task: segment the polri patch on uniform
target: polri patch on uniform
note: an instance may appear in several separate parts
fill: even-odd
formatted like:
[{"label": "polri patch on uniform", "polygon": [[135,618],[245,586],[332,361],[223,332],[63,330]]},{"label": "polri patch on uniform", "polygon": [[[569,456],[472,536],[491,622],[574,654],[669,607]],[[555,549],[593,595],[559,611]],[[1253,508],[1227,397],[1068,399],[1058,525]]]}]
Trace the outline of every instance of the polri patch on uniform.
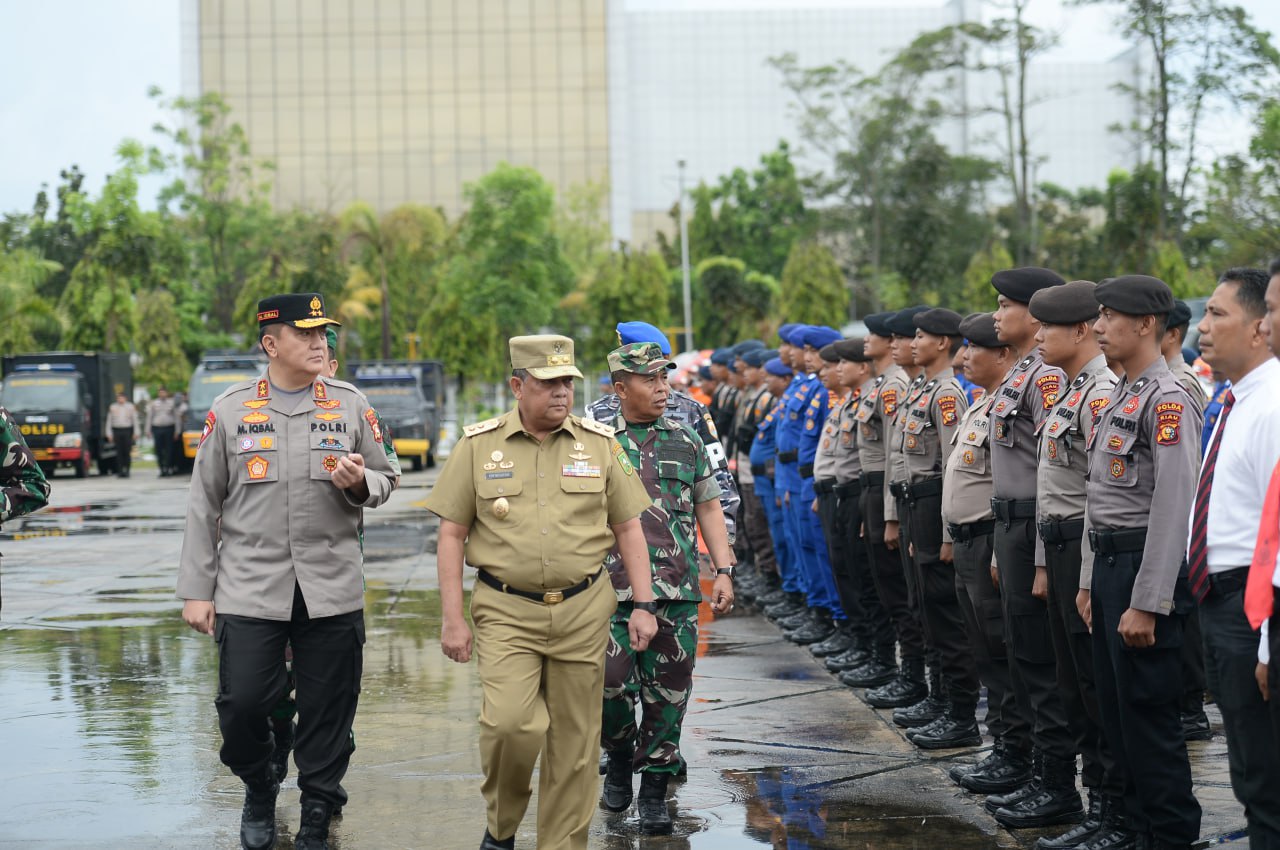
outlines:
[{"label": "polri patch on uniform", "polygon": [[331,437],[323,437],[318,444],[318,448],[329,450],[345,450],[344,444],[338,439]]},{"label": "polri patch on uniform", "polygon": [[1160,445],[1176,445],[1180,440],[1180,428],[1183,410],[1183,405],[1175,402],[1165,402],[1158,405],[1156,409],[1157,417],[1157,431],[1156,442]]},{"label": "polri patch on uniform", "polygon": [[365,411],[364,416],[372,431],[375,441],[380,444],[383,442],[383,435],[380,421],[377,413],[375,409],[371,407]]},{"label": "polri patch on uniform", "polygon": [[1046,445],[1047,455],[1050,460],[1056,460],[1058,456],[1058,449],[1056,440],[1051,439],[1046,441]]},{"label": "polri patch on uniform", "polygon": [[1094,418],[1097,419],[1105,408],[1109,405],[1110,399],[1108,398],[1098,398],[1088,403]]},{"label": "polri patch on uniform", "polygon": [[252,480],[260,480],[265,479],[269,469],[269,462],[260,456],[256,455],[245,462],[248,476]]},{"label": "polri patch on uniform", "polygon": [[332,473],[335,471],[338,465],[338,458],[333,455],[327,455],[323,458],[321,466],[328,472]]},{"label": "polri patch on uniform", "polygon": [[314,400],[327,400],[327,389],[325,385],[321,380],[317,379],[314,385]]},{"label": "polri patch on uniform", "polygon": [[254,445],[253,439],[249,437],[246,437],[240,441],[240,447],[242,451],[248,451],[252,449]]},{"label": "polri patch on uniform", "polygon": [[1110,473],[1112,478],[1119,479],[1124,477],[1126,470],[1126,466],[1123,460],[1119,458],[1113,458],[1110,464]]},{"label": "polri patch on uniform", "polygon": [[339,408],[341,404],[341,401],[337,399],[316,399],[314,403],[320,408],[326,410],[331,410]]},{"label": "polri patch on uniform", "polygon": [[882,394],[884,406],[884,415],[887,417],[892,417],[896,411],[897,407],[897,399],[898,393],[896,389],[887,389]]},{"label": "polri patch on uniform", "polygon": [[1107,444],[1107,448],[1113,451],[1118,451],[1123,447],[1124,441],[1122,437],[1118,435],[1111,435],[1108,439]]},{"label": "polri patch on uniform", "polygon": [[975,453],[971,450],[965,450],[962,455],[962,461],[967,466],[973,466],[975,459]]},{"label": "polri patch on uniform", "polygon": [[260,438],[259,447],[263,449],[272,449],[274,446],[274,437],[267,436]]},{"label": "polri patch on uniform", "polygon": [[202,432],[199,445],[203,445],[205,441],[214,430],[216,423],[216,416],[211,409],[207,414]]},{"label": "polri patch on uniform", "polygon": [[949,426],[955,424],[958,419],[958,415],[957,408],[958,400],[956,396],[947,395],[939,398],[938,403],[942,418],[943,424]]},{"label": "polri patch on uniform", "polygon": [[1036,381],[1036,385],[1042,396],[1044,410],[1049,410],[1056,404],[1061,386],[1060,377],[1054,374],[1048,374],[1040,376]]},{"label": "polri patch on uniform", "polygon": [[254,424],[266,422],[270,419],[269,415],[254,411],[242,417],[242,422],[250,424]]},{"label": "polri patch on uniform", "polygon": [[629,458],[620,443],[615,440],[613,444],[612,449],[614,455],[626,475],[630,476],[634,474],[634,469]]},{"label": "polri patch on uniform", "polygon": [[1075,407],[1080,401],[1083,394],[1079,391],[1075,391],[1067,401],[1067,407]]},{"label": "polri patch on uniform", "polygon": [[243,402],[243,406],[250,409],[255,410],[265,406],[269,403],[269,400],[263,399],[255,399],[251,400],[247,400]]},{"label": "polri patch on uniform", "polygon": [[1126,414],[1133,414],[1139,409],[1141,402],[1140,397],[1135,395],[1126,403],[1122,409],[1122,412]]},{"label": "polri patch on uniform", "polygon": [[267,379],[261,379],[257,381],[256,390],[256,397],[259,399],[266,399],[270,397],[269,390],[269,383]]},{"label": "polri patch on uniform", "polygon": [[342,418],[342,414],[331,413],[325,412],[327,413],[319,413],[315,414],[315,418],[328,422],[329,421],[337,420]]}]

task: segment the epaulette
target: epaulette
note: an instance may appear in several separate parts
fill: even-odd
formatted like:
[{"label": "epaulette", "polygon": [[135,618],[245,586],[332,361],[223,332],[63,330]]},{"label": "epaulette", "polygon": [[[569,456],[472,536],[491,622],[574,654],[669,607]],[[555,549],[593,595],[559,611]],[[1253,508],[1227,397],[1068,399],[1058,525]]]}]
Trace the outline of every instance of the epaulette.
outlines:
[{"label": "epaulette", "polygon": [[503,422],[503,417],[496,417],[480,422],[464,426],[464,436],[471,437],[494,430],[501,426]]},{"label": "epaulette", "polygon": [[586,430],[611,438],[616,437],[616,432],[614,428],[611,424],[600,422],[591,418],[574,416],[575,424],[578,424]]}]

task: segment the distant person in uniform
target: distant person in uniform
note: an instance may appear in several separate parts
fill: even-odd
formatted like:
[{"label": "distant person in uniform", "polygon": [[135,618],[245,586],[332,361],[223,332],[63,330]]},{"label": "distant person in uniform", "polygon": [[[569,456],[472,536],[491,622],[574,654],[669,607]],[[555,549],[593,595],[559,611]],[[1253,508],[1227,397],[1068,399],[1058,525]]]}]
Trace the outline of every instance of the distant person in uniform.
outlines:
[{"label": "distant person in uniform", "polygon": [[177,588],[185,621],[196,630],[214,636],[219,646],[219,691],[216,702],[223,741],[221,760],[247,785],[241,824],[241,844],[250,850],[272,847],[276,839],[275,806],[279,784],[270,761],[275,748],[270,715],[286,687],[285,646],[292,646],[299,718],[295,754],[301,798],[301,824],[294,845],[299,850],[326,850],[330,817],[348,798],[340,783],[350,760],[350,732],[358,700],[364,639],[362,560],[357,532],[362,508],[382,505],[394,487],[376,412],[352,385],[322,376],[326,366],[324,325],[333,324],[318,293],[271,296],[258,303],[259,340],[269,364],[260,378],[234,384],[214,401],[206,420],[194,466]]},{"label": "distant person in uniform", "polygon": [[[47,505],[50,494],[50,486],[43,471],[25,442],[18,425],[6,409],[0,406],[0,449],[4,450],[0,464],[0,523],[37,511]],[[2,595],[0,595],[0,607],[2,607]]]},{"label": "distant person in uniform", "polygon": [[174,464],[175,434],[177,422],[176,401],[162,385],[157,390],[157,396],[148,407],[146,432],[153,442],[160,477],[168,477],[176,472]]},{"label": "distant person in uniform", "polygon": [[107,439],[114,445],[116,453],[116,477],[126,478],[130,476],[131,454],[134,439],[139,430],[137,410],[134,404],[129,401],[124,393],[117,393],[115,402],[108,407],[108,426],[111,432]]},{"label": "distant person in uniform", "polygon": [[606,648],[617,600],[602,564],[616,541],[634,595],[626,640],[632,650],[643,651],[657,632],[650,566],[640,515],[653,504],[610,425],[570,415],[575,378],[583,377],[574,362],[574,341],[559,335],[516,336],[508,342],[516,407],[502,416],[465,427],[424,506],[440,517],[438,554],[443,624],[440,646],[447,657],[463,664],[471,658],[474,637],[463,616],[463,560],[478,570],[470,605],[482,695],[479,744],[488,821],[480,850],[511,850],[531,796],[531,775],[541,755],[537,846],[562,850],[585,850],[598,792],[598,761]]}]

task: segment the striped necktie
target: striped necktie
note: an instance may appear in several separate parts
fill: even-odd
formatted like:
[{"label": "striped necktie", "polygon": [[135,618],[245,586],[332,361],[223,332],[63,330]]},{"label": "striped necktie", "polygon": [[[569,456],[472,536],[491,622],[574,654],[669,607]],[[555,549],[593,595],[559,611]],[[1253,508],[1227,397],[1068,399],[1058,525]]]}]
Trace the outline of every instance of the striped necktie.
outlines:
[{"label": "striped necktie", "polygon": [[1189,571],[1188,576],[1191,591],[1197,602],[1202,602],[1209,589],[1209,574],[1207,554],[1207,531],[1210,495],[1217,460],[1226,424],[1235,401],[1234,394],[1228,390],[1217,424],[1217,428],[1205,459],[1196,492],[1193,511],[1191,540],[1188,550]]}]

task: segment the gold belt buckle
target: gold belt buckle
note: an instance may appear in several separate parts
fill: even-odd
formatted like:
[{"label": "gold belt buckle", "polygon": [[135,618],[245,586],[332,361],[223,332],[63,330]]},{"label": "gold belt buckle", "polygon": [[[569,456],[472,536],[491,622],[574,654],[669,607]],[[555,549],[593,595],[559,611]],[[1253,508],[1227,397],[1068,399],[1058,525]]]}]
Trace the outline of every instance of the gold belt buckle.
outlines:
[{"label": "gold belt buckle", "polygon": [[562,602],[564,599],[564,595],[563,591],[551,591],[543,594],[543,602],[547,604],[556,604]]}]

